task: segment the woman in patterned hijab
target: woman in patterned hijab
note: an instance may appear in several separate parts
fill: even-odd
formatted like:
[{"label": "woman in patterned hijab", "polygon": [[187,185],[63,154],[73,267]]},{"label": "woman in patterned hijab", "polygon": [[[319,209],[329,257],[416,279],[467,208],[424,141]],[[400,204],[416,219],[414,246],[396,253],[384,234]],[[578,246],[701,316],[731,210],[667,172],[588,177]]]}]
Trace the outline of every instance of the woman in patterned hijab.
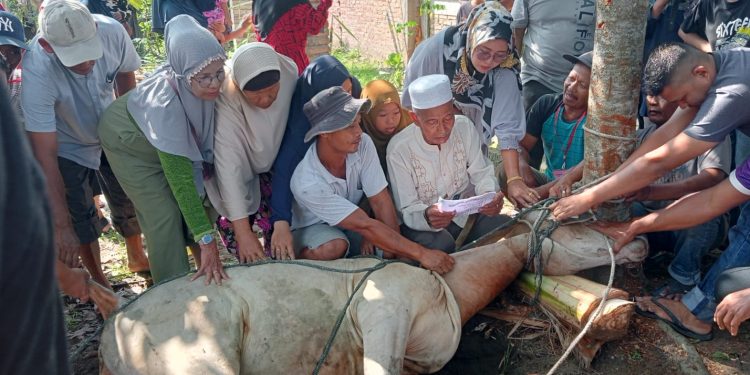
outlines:
[{"label": "woman in patterned hijab", "polygon": [[520,175],[519,161],[520,141],[524,137],[526,124],[517,66],[518,58],[513,46],[511,25],[512,17],[505,7],[498,1],[488,1],[473,10],[465,23],[447,28],[422,42],[415,51],[407,67],[402,102],[405,107],[412,107],[408,89],[409,83],[423,75],[434,74],[446,74],[452,82],[452,90],[457,114],[463,114],[472,120],[483,141],[483,150],[485,155],[492,136],[497,136],[503,161],[502,165],[509,182],[506,194],[518,206],[525,207],[534,203],[539,199],[538,194],[526,185]]}]

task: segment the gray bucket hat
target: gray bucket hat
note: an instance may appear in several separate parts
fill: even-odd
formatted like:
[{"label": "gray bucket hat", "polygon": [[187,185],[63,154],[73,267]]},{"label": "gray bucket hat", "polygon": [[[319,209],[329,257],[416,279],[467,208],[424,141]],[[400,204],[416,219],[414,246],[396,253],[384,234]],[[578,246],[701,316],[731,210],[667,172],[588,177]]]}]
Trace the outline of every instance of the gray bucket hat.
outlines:
[{"label": "gray bucket hat", "polygon": [[370,111],[371,103],[369,99],[355,99],[340,86],[335,86],[322,91],[317,94],[308,102],[303,107],[303,111],[311,124],[311,128],[305,135],[304,142],[308,142],[319,134],[330,133],[343,129],[352,124],[358,113]]},{"label": "gray bucket hat", "polygon": [[593,60],[593,50],[577,56],[567,54],[563,55],[566,60],[574,64],[578,64],[578,63],[582,64],[590,69],[592,68]]}]

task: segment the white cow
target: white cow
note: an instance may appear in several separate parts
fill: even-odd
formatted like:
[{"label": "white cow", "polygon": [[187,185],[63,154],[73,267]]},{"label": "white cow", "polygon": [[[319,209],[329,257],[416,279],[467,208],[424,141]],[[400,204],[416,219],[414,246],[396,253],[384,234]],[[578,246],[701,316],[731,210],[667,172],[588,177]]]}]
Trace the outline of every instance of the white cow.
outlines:
[{"label": "white cow", "polygon": [[[294,264],[275,263],[227,269],[231,279],[220,286],[191,282],[185,277],[152,288],[107,321],[101,339],[100,354],[104,370],[119,374],[293,374],[312,373],[341,311],[350,295],[355,294],[321,369],[320,374],[367,374],[432,373],[443,367],[457,349],[463,323],[485,306],[513,281],[526,263],[528,232],[518,225],[509,238],[452,255],[456,261],[454,269],[444,276],[402,263],[391,263],[369,275],[359,290],[354,290],[366,273],[337,273]],[[544,243],[545,275],[563,275],[610,263],[603,235],[583,225],[577,224],[560,228]],[[308,261],[304,263],[344,270],[368,268],[379,264],[378,259],[345,259],[328,262]],[[635,241],[617,254],[618,263],[643,260],[647,251],[644,241]]]}]

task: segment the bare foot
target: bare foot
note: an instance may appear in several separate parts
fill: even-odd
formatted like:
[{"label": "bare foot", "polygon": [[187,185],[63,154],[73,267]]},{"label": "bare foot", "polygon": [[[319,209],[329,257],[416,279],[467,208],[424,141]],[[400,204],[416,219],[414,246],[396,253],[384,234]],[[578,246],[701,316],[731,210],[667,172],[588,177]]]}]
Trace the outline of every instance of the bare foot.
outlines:
[{"label": "bare foot", "polygon": [[142,272],[151,270],[150,269],[149,261],[143,248],[143,243],[140,234],[134,235],[125,238],[128,258],[128,267],[131,272]]},{"label": "bare foot", "polygon": [[[711,332],[712,328],[711,323],[706,323],[696,318],[686,306],[680,301],[664,298],[659,298],[659,303],[672,312],[680,323],[686,328],[698,334],[707,334]],[[667,313],[653,302],[651,297],[637,297],[636,300],[637,305],[641,310],[650,311],[666,321],[671,321],[672,319]]]}]

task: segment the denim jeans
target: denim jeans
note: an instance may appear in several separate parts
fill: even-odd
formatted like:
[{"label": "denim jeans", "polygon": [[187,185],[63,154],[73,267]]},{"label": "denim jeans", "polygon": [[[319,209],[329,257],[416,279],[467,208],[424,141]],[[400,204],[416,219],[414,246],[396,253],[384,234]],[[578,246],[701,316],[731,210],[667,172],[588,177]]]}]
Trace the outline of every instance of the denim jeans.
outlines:
[{"label": "denim jeans", "polygon": [[740,216],[736,225],[729,230],[729,245],[719,258],[712,266],[699,285],[683,296],[682,301],[685,306],[689,308],[698,319],[708,322],[712,320],[717,305],[716,296],[716,287],[719,276],[725,271],[732,268],[750,266],[750,202],[744,202],[741,207]]},{"label": "denim jeans", "polygon": [[[673,279],[685,285],[697,285],[701,280],[701,263],[702,259],[718,241],[722,239],[725,229],[720,216],[698,226],[675,231],[655,232],[647,234],[650,248],[655,249],[671,249],[675,255],[668,268],[668,272]],[[645,207],[639,203],[634,203],[631,208],[633,216],[641,216],[647,214]]]}]

